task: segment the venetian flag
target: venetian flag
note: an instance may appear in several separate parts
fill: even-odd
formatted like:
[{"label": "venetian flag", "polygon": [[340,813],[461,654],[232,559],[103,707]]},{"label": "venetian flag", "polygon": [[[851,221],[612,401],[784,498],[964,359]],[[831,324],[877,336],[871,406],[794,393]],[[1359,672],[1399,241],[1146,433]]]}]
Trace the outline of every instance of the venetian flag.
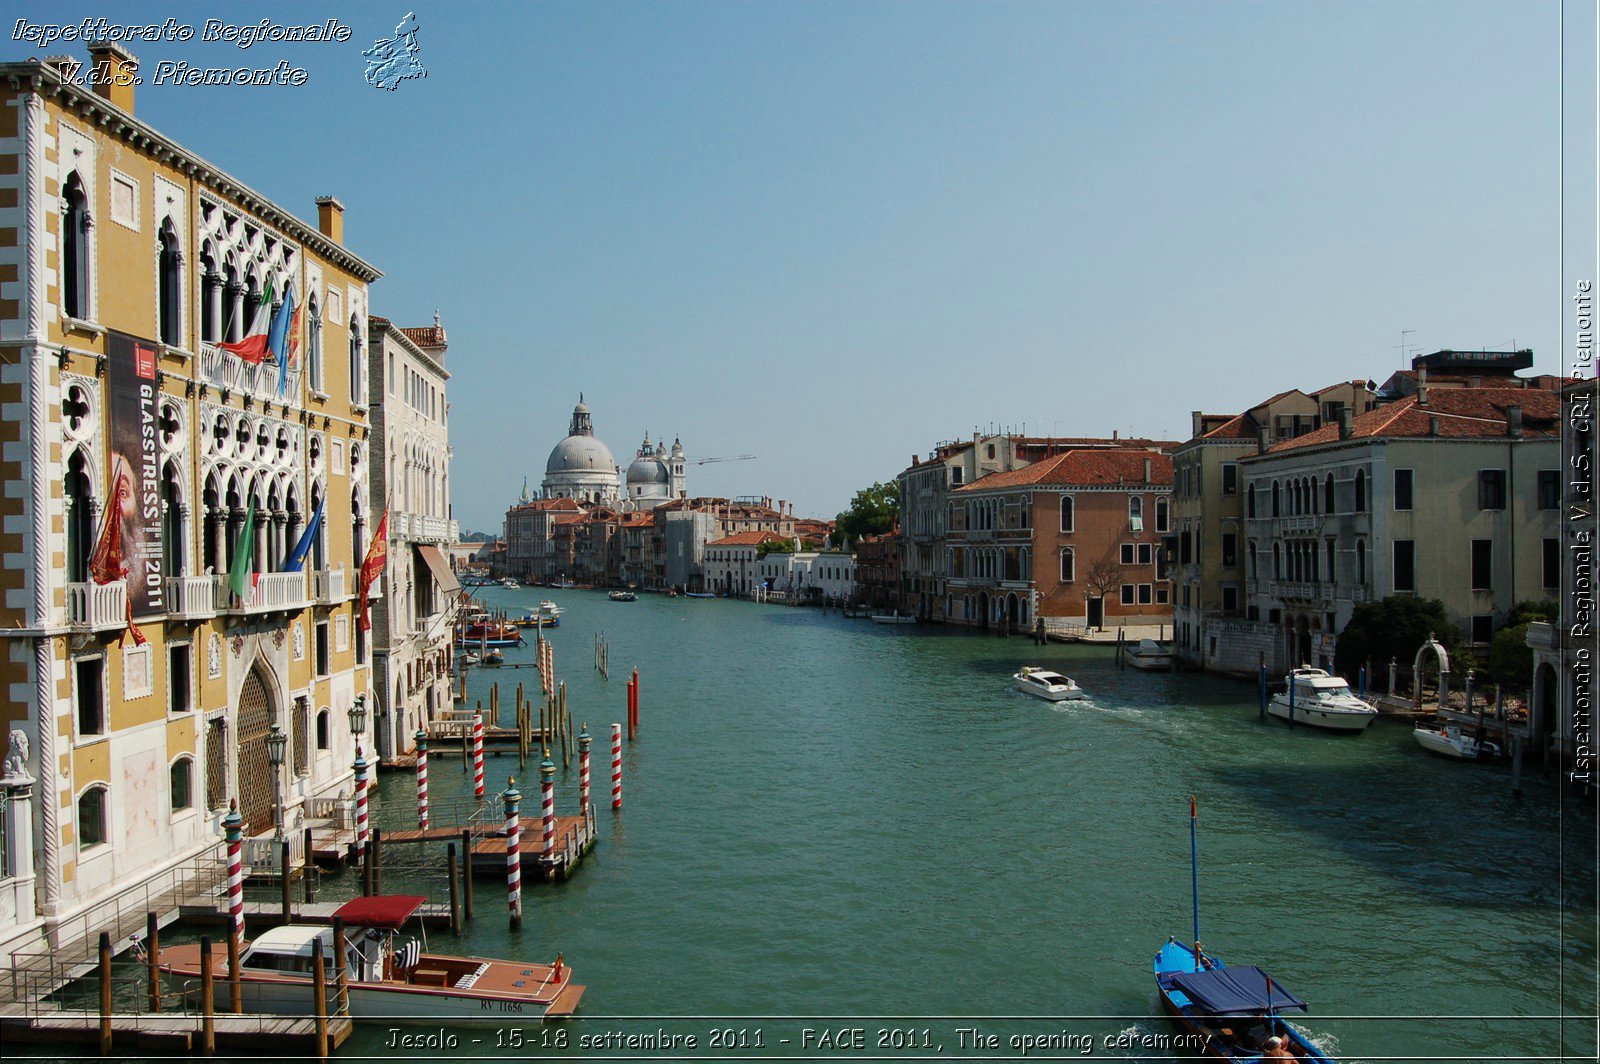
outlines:
[{"label": "venetian flag", "polygon": [[374,532],[358,577],[359,626],[363,632],[371,629],[370,610],[368,596],[371,588],[383,571],[387,558],[387,531],[388,513],[387,508]]},{"label": "venetian flag", "polygon": [[258,364],[264,361],[269,352],[268,345],[269,334],[275,319],[273,313],[273,286],[270,278],[254,311],[254,315],[243,339],[239,341],[220,343],[217,347],[237,355],[247,362]]},{"label": "venetian flag", "polygon": [[236,541],[230,567],[229,584],[234,596],[241,602],[247,604],[251,601],[259,575],[255,570],[255,504],[251,498],[243,526]]},{"label": "venetian flag", "polygon": [[[100,533],[93,553],[89,561],[89,573],[94,583],[102,585],[128,579],[128,572],[125,561],[123,538],[124,507],[132,491],[132,472],[125,460],[118,456],[116,461],[113,486]],[[132,596],[127,599],[127,622],[123,635],[132,634],[137,645],[143,645],[148,641],[133,620],[132,613]]]},{"label": "venetian flag", "polygon": [[316,540],[324,514],[325,499],[320,501],[304,531],[283,564],[282,572],[302,572],[306,560]]}]

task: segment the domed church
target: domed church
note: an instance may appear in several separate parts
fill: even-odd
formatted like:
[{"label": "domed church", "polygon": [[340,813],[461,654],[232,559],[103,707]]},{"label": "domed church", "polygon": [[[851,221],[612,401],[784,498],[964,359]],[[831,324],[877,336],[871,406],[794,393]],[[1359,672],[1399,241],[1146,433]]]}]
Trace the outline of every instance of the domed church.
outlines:
[{"label": "domed church", "polygon": [[653,446],[647,432],[634,460],[626,472],[627,500],[639,509],[649,509],[679,497],[684,493],[685,473],[685,454],[681,441],[675,438],[670,453],[663,441]]},{"label": "domed church", "polygon": [[670,452],[664,443],[653,445],[647,434],[626,475],[626,492],[621,471],[610,450],[594,434],[592,413],[581,397],[572,414],[568,435],[555,445],[550,454],[541,486],[544,498],[570,498],[586,504],[647,510],[680,496],[684,490],[686,461],[681,441],[675,440]]}]

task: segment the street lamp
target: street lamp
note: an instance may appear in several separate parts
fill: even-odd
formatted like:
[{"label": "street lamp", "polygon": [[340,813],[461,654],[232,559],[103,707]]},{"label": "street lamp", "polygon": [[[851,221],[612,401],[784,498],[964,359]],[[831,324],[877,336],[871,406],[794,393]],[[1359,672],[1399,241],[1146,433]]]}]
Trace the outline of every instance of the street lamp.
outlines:
[{"label": "street lamp", "polygon": [[365,704],[365,693],[357,694],[348,712],[352,735],[358,737],[364,733],[367,715]]},{"label": "street lamp", "polygon": [[287,737],[281,725],[274,721],[265,740],[268,758],[272,771],[275,815],[275,841],[281,842],[284,838],[284,812],[281,794],[281,770],[284,763]]}]

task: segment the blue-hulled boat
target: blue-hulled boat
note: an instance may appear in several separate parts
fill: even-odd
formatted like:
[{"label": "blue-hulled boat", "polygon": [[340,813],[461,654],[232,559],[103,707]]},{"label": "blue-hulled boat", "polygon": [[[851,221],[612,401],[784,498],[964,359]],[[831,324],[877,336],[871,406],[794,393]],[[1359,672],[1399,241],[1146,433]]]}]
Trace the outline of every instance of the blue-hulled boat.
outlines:
[{"label": "blue-hulled boat", "polygon": [[1242,1062],[1307,1061],[1315,1064],[1336,1063],[1282,1018],[1284,1011],[1307,1012],[1307,1005],[1256,965],[1228,967],[1220,959],[1206,953],[1199,942],[1197,804],[1191,796],[1191,880],[1193,896],[1193,946],[1169,937],[1154,957],[1153,972],[1163,1007],[1191,1043],[1188,1047],[1207,1056]]},{"label": "blue-hulled boat", "polygon": [[[1306,1004],[1255,965],[1228,967],[1219,959],[1201,951],[1198,965],[1193,947],[1169,938],[1154,958],[1154,973],[1163,1006],[1179,1028],[1193,1039],[1191,1047],[1208,1056],[1237,1061],[1301,1060],[1321,1064],[1334,1064],[1333,1060],[1281,1018],[1284,1011],[1306,1012]],[[1282,1041],[1275,1057],[1272,1038]]]}]

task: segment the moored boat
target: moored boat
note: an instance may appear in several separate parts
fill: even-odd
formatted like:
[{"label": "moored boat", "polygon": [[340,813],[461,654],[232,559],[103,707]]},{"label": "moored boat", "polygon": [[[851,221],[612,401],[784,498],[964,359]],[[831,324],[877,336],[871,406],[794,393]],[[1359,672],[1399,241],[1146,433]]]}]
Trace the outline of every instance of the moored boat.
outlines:
[{"label": "moored boat", "polygon": [[1151,639],[1142,639],[1134,646],[1126,648],[1127,663],[1133,667],[1144,670],[1161,671],[1170,670],[1172,666],[1172,652],[1170,646]]},{"label": "moored boat", "polygon": [[630,590],[614,590],[608,593],[608,597],[611,601],[622,602],[632,602],[637,600],[637,594]]},{"label": "moored boat", "polygon": [[896,611],[889,614],[871,614],[870,619],[875,623],[887,625],[907,625],[916,623],[915,616],[901,615]]},{"label": "moored boat", "polygon": [[1467,735],[1455,724],[1440,725],[1420,725],[1414,729],[1413,736],[1420,746],[1431,753],[1455,759],[1470,760],[1498,757],[1501,752],[1499,745],[1494,742]]},{"label": "moored boat", "polygon": [[1331,731],[1360,733],[1365,730],[1378,715],[1376,708],[1352,694],[1347,681],[1317,668],[1302,665],[1286,677],[1284,691],[1274,694],[1268,706],[1268,712],[1278,718]]},{"label": "moored boat", "polygon": [[[309,1014],[312,1009],[314,948],[320,942],[330,985],[335,981],[338,963],[346,968],[350,1017],[359,1022],[402,1023],[542,1021],[571,1015],[584,993],[559,955],[551,965],[429,953],[418,938],[397,943],[397,934],[426,900],[420,896],[358,896],[335,912],[346,926],[345,957],[335,959],[332,928],[289,924],[266,932],[242,946],[239,968],[242,1008],[250,1012]],[[169,980],[185,991],[197,984],[202,970],[199,944],[162,947],[158,967]],[[211,957],[213,976],[220,987],[228,985],[227,952],[218,949]]]},{"label": "moored boat", "polygon": [[1024,666],[1013,678],[1019,690],[1034,697],[1049,701],[1062,701],[1085,700],[1089,697],[1074,680],[1056,672],[1038,667]]},{"label": "moored boat", "polygon": [[705,592],[684,592],[684,597],[695,599],[709,599],[717,597],[713,593]]}]

